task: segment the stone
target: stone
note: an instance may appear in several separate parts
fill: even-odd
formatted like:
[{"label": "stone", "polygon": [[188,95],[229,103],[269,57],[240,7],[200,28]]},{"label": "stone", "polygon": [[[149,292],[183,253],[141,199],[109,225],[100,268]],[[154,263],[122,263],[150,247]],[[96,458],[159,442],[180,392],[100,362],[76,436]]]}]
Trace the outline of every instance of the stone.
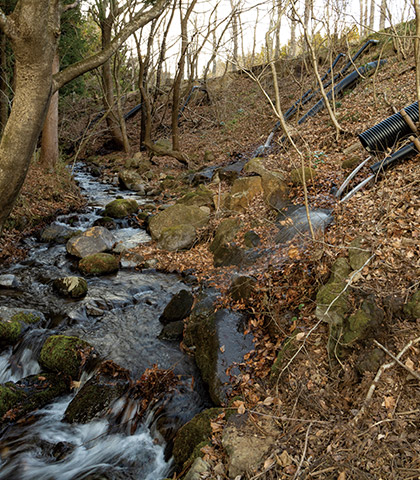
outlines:
[{"label": "stone", "polygon": [[217,169],[217,174],[220,180],[225,181],[229,183],[231,183],[237,179],[242,171],[245,162],[243,161],[240,161],[233,163],[224,167],[220,168]]},{"label": "stone", "polygon": [[116,242],[114,235],[105,228],[97,226],[99,227],[93,227],[81,234],[69,240],[66,245],[66,249],[69,254],[81,258],[83,258],[89,255],[100,253],[112,249]]},{"label": "stone", "polygon": [[83,385],[66,409],[63,419],[69,423],[80,423],[85,424],[99,417],[104,416],[111,404],[125,393],[130,388],[130,378],[128,370],[123,369],[110,360],[102,364],[106,367],[101,366],[99,371]]},{"label": "stone", "polygon": [[194,461],[187,474],[185,475],[184,480],[199,480],[203,478],[202,474],[204,474],[210,471],[210,467],[209,463],[203,460],[203,459],[199,457],[194,460]]},{"label": "stone", "polygon": [[182,320],[190,315],[192,307],[194,301],[194,297],[192,293],[186,289],[182,289],[172,297],[172,298],[166,306],[162,314],[159,319],[161,323],[166,324]]},{"label": "stone", "polygon": [[[302,168],[297,168],[290,171],[290,178],[293,184],[296,185],[302,185],[303,183],[303,177]],[[312,183],[317,174],[316,170],[315,170],[310,167],[304,167],[304,175],[306,183],[308,184]]]},{"label": "stone", "polygon": [[349,256],[349,263],[353,270],[358,270],[368,261],[371,256],[371,252],[366,243],[362,238],[356,238],[351,242],[348,250]]},{"label": "stone", "polygon": [[105,207],[105,216],[117,219],[122,218],[137,213],[139,208],[137,201],[133,199],[116,199],[109,203]]},{"label": "stone", "polygon": [[233,183],[231,190],[231,194],[242,193],[246,193],[249,199],[251,199],[257,195],[263,192],[261,177],[257,176],[250,177],[245,177],[236,179]]},{"label": "stone", "polygon": [[119,268],[119,260],[111,254],[105,253],[99,253],[95,254],[86,256],[80,260],[78,266],[80,271],[85,275],[104,275],[116,272]]},{"label": "stone", "polygon": [[88,285],[85,279],[81,277],[71,276],[67,277],[58,278],[53,281],[53,286],[54,290],[61,295],[65,297],[80,298],[86,295],[88,290]]},{"label": "stone", "polygon": [[209,215],[199,207],[186,205],[173,205],[158,214],[151,219],[149,225],[150,232],[153,240],[159,240],[164,229],[176,226],[177,225],[191,225],[196,229],[205,226],[209,220]]},{"label": "stone", "polygon": [[278,435],[278,430],[266,420],[257,431],[252,422],[246,415],[239,415],[237,414],[230,417],[223,431],[222,438],[222,444],[228,456],[228,476],[232,479],[245,475],[255,473],[260,464],[272,449]]},{"label": "stone", "polygon": [[116,244],[112,250],[112,252],[117,253],[122,253],[129,250],[133,249],[137,247],[141,244],[143,244],[150,240],[150,238],[146,232],[142,230],[138,230],[135,234],[123,239]]},{"label": "stone", "polygon": [[362,375],[369,372],[372,373],[376,373],[380,366],[385,362],[386,358],[386,354],[382,349],[378,348],[374,348],[372,349],[368,349],[361,352],[356,360],[355,365],[358,372]]},{"label": "stone", "polygon": [[41,241],[46,242],[62,244],[66,243],[69,239],[81,233],[79,230],[75,230],[63,225],[53,223],[45,228],[41,233],[40,238]]},{"label": "stone", "polygon": [[177,201],[177,204],[188,205],[192,205],[200,207],[201,206],[213,207],[213,192],[209,190],[202,186],[200,186],[195,190],[186,194]]},{"label": "stone", "polygon": [[232,282],[229,291],[230,295],[234,301],[245,301],[249,300],[255,289],[256,284],[256,280],[251,277],[242,275],[235,278]]},{"label": "stone", "polygon": [[244,235],[244,241],[245,245],[249,248],[258,247],[261,243],[261,239],[257,233],[251,230],[251,231],[246,232]]},{"label": "stone", "polygon": [[378,330],[383,319],[383,314],[382,310],[378,308],[373,300],[368,298],[363,301],[361,307],[347,319],[344,323],[341,342],[344,346],[348,346],[367,339],[377,330]]},{"label": "stone", "polygon": [[196,447],[204,442],[209,442],[212,432],[210,422],[218,416],[223,411],[219,408],[211,408],[202,411],[179,429],[174,439],[173,454],[175,465],[177,469],[182,469],[183,465],[190,459],[193,454]]},{"label": "stone", "polygon": [[248,208],[252,199],[252,197],[245,192],[241,192],[233,194],[228,194],[223,197],[223,207],[227,210],[234,212],[241,213],[245,212]]},{"label": "stone", "polygon": [[257,157],[254,157],[245,164],[243,168],[244,172],[258,175],[261,177],[264,175],[268,174],[269,172],[263,165],[261,159]]},{"label": "stone", "polygon": [[84,367],[90,362],[96,359],[97,355],[93,347],[87,342],[74,336],[57,335],[53,335],[46,340],[41,350],[39,358],[39,362],[42,367],[53,372],[60,373],[70,377],[75,381],[79,380],[81,374]]},{"label": "stone", "polygon": [[9,288],[11,289],[16,288],[19,286],[19,282],[16,276],[12,274],[2,274],[4,275],[0,275],[0,287],[3,288]]},{"label": "stone", "polygon": [[1,341],[7,344],[14,344],[19,340],[23,332],[31,325],[37,324],[45,321],[44,315],[40,312],[36,310],[4,307],[0,307],[0,341]]},{"label": "stone", "polygon": [[55,398],[69,391],[69,382],[61,376],[49,373],[41,373],[43,374],[32,375],[23,379],[16,383],[10,382],[0,386],[0,424],[7,423],[18,420],[30,412],[43,407],[49,403]]},{"label": "stone", "polygon": [[420,317],[420,289],[415,292],[407,303],[403,308],[404,313],[411,318],[419,319]]},{"label": "stone", "polygon": [[360,162],[360,157],[358,156],[352,156],[348,158],[347,158],[342,162],[341,167],[346,170],[351,169],[353,170]]},{"label": "stone", "polygon": [[136,170],[121,170],[118,174],[118,179],[121,187],[128,190],[132,190],[138,192],[139,195],[145,195],[145,186],[141,177]]},{"label": "stone", "polygon": [[144,260],[144,256],[140,254],[135,252],[129,252],[127,253],[121,257],[120,263],[122,268],[134,268],[143,264]]},{"label": "stone", "polygon": [[244,258],[244,252],[236,245],[232,243],[241,227],[241,223],[239,219],[233,218],[223,219],[216,231],[215,237],[210,245],[209,249],[213,255],[215,267],[234,265],[238,265],[242,263]]},{"label": "stone", "polygon": [[148,173],[153,166],[149,159],[141,152],[136,152],[132,158],[126,160],[126,165],[125,165],[127,169],[134,169],[140,174]]},{"label": "stone", "polygon": [[244,335],[246,317],[238,313],[224,309],[208,315],[197,314],[195,308],[186,323],[185,332],[187,342],[195,348],[195,359],[203,379],[208,386],[210,396],[215,405],[221,405],[227,402],[229,387],[229,377],[225,371],[230,368],[233,375],[239,371],[235,365],[241,363],[245,354],[253,349],[252,335]]},{"label": "stone", "polygon": [[161,233],[158,243],[158,248],[169,251],[175,251],[188,249],[192,247],[196,239],[196,230],[193,225],[188,225],[183,224],[179,225],[175,225],[171,227],[164,228]]},{"label": "stone", "polygon": [[174,321],[164,326],[158,337],[159,339],[164,340],[168,340],[172,341],[181,340],[183,336],[184,323],[181,319],[180,321]]},{"label": "stone", "polygon": [[93,226],[100,226],[105,228],[109,230],[113,230],[116,229],[116,225],[115,220],[110,217],[106,216],[98,219],[93,223]]}]

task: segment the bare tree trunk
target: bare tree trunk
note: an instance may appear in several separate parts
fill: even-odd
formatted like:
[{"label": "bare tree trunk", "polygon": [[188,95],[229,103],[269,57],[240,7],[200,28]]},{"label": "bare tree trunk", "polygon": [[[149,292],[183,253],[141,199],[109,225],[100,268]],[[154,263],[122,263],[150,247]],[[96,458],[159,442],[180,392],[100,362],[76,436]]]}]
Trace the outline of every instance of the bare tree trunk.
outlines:
[{"label": "bare tree trunk", "polygon": [[385,26],[386,14],[387,7],[386,2],[386,0],[381,0],[380,13],[379,26],[379,30],[384,30]]},{"label": "bare tree trunk", "polygon": [[372,32],[374,29],[375,11],[375,0],[371,0],[370,6],[369,25],[370,32]]},{"label": "bare tree trunk", "polygon": [[181,24],[181,51],[177,71],[174,82],[173,91],[172,120],[172,149],[175,151],[179,151],[180,147],[179,138],[178,116],[180,100],[180,90],[184,72],[185,58],[188,45],[187,28],[188,20],[197,1],[198,0],[192,0],[184,16],[182,12],[182,0],[179,1]]},{"label": "bare tree trunk", "polygon": [[[420,106],[420,0],[413,0],[415,12],[416,29],[415,46],[415,54],[416,76],[416,93],[417,99]],[[420,127],[420,117],[418,120],[418,124]],[[420,111],[419,114],[420,116]]]},{"label": "bare tree trunk", "polygon": [[0,134],[2,133],[7,121],[8,115],[8,103],[7,80],[7,73],[6,69],[7,65],[6,49],[7,45],[7,38],[5,34],[0,30]]},{"label": "bare tree trunk", "polygon": [[[41,144],[40,163],[45,169],[53,169],[57,164],[59,157],[58,130],[58,121],[59,119],[58,112],[59,92],[57,91],[52,95],[46,116],[42,132]],[[59,56],[56,52],[52,67],[52,75],[58,73],[59,69]]]},{"label": "bare tree trunk", "polygon": [[[124,149],[124,142],[120,126],[117,118],[113,112],[115,111],[114,106],[114,97],[113,78],[111,66],[111,59],[109,59],[102,65],[102,73],[103,103],[105,110],[110,110],[110,114],[106,118],[107,125],[115,147],[122,150]],[[101,19],[102,47],[104,49],[108,47],[111,41],[113,22],[113,15],[111,12],[106,19]]]},{"label": "bare tree trunk", "polygon": [[235,0],[230,0],[231,7],[232,11],[232,38],[233,42],[232,63],[232,71],[237,71],[238,67],[238,27],[237,6],[234,1]]},{"label": "bare tree trunk", "polygon": [[[275,5],[273,0],[273,8],[277,7],[277,16],[278,20],[276,26],[275,32],[274,33],[275,37],[274,58],[276,60],[280,58],[280,35],[282,16],[282,0],[277,0],[277,5]],[[253,52],[255,52],[255,31],[254,33],[254,37]],[[257,10],[257,13],[256,26],[258,22],[258,8]]]},{"label": "bare tree trunk", "polygon": [[367,0],[359,0],[359,11],[360,9],[359,18],[359,33],[360,37],[363,37],[365,33],[365,29],[364,12],[365,11],[364,4]]},{"label": "bare tree trunk", "polygon": [[292,11],[291,16],[290,37],[290,43],[289,56],[293,58],[294,57],[296,56],[296,28],[297,22],[294,13],[294,11]]}]

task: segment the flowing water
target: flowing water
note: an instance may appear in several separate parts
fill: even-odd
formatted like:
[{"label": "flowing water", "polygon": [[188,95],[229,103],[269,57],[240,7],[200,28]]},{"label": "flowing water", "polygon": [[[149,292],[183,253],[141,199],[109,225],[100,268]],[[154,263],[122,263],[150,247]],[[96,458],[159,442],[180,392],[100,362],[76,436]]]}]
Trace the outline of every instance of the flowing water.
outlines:
[{"label": "flowing water", "polygon": [[[192,377],[198,378],[195,364],[179,350],[178,343],[163,341],[157,338],[161,328],[158,318],[171,297],[182,288],[188,288],[177,276],[148,271],[140,272],[124,268],[114,275],[88,278],[89,292],[82,300],[63,299],[54,294],[51,284],[54,278],[77,274],[76,265],[66,254],[65,245],[49,244],[28,239],[27,243],[31,253],[25,261],[0,273],[14,276],[14,287],[0,288],[0,307],[29,308],[42,312],[46,319],[36,328],[28,329],[21,342],[13,348],[5,348],[0,354],[0,382],[15,381],[40,371],[36,358],[46,337],[55,333],[74,335],[84,339],[93,345],[104,358],[111,359],[128,370],[137,379],[146,369],[156,363],[160,368],[173,368],[176,374],[183,376],[186,385]],[[63,413],[74,395],[59,399],[33,415],[28,421],[4,429],[0,441],[0,479],[128,479],[157,479],[165,477],[170,469],[164,443],[153,427],[153,415],[131,435],[124,429],[115,429],[108,418],[93,421],[85,425],[68,424],[61,421]],[[100,215],[105,204],[114,199],[116,195],[132,196],[142,204],[143,199],[130,192],[121,192],[115,187],[102,184],[78,167],[75,172],[75,177],[90,202],[84,214],[61,216],[54,224],[67,229],[82,230],[90,227]],[[200,382],[196,382],[197,390],[181,387],[176,395],[168,401],[175,426],[179,426],[200,411],[207,401],[200,390]],[[113,232],[119,241],[128,245],[148,241],[149,237],[144,231],[121,222]]]}]

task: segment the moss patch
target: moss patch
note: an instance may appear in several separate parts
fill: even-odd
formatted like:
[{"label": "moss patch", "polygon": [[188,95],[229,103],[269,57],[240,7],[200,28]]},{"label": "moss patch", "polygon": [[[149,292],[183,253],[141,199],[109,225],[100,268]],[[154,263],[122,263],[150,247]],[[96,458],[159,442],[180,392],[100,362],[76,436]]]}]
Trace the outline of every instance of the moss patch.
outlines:
[{"label": "moss patch", "polygon": [[112,273],[118,271],[119,266],[119,262],[117,258],[110,254],[104,253],[99,253],[97,254],[89,255],[80,260],[79,264],[79,268],[82,273],[88,275],[100,275]]},{"label": "moss patch", "polygon": [[62,373],[69,376],[75,380],[79,379],[83,367],[92,356],[94,352],[94,348],[87,342],[76,337],[60,335],[53,335],[47,339],[42,348],[40,355],[39,361],[42,367],[55,372]]},{"label": "moss patch", "polygon": [[133,199],[116,199],[106,205],[105,210],[105,216],[113,218],[123,218],[127,216],[137,212],[139,208],[138,203]]},{"label": "moss patch", "polygon": [[15,343],[19,338],[21,334],[22,327],[19,321],[15,320],[14,321],[10,320],[6,320],[0,319],[0,340],[9,343]]},{"label": "moss patch", "polygon": [[[212,408],[203,411],[197,415],[180,429],[177,434],[174,441],[173,454],[176,466],[176,468],[180,468],[191,458],[193,462],[193,459],[201,455],[196,451],[201,444],[201,448],[207,443],[212,432],[210,422],[220,414],[222,410],[218,408]],[[196,453],[196,457],[192,457],[195,451]]]}]

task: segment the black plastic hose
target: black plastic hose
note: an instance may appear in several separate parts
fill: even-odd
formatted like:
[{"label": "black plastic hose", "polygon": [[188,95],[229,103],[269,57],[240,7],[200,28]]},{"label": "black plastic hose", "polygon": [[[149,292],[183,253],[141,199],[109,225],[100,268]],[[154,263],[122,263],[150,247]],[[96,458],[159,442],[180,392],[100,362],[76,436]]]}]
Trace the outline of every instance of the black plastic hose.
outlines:
[{"label": "black plastic hose", "polygon": [[379,172],[388,168],[393,164],[405,157],[413,155],[419,153],[414,144],[415,143],[410,143],[397,151],[390,156],[381,161],[378,162],[371,166],[370,169],[375,176]]},{"label": "black plastic hose", "polygon": [[[366,73],[370,70],[375,69],[378,65],[378,61],[368,63],[364,66],[360,67],[346,77],[327,93],[327,98],[331,100],[333,93],[333,89],[336,97],[340,94],[346,89],[351,87],[357,82],[361,79],[362,75]],[[309,117],[313,117],[315,115],[325,107],[324,99],[322,99],[313,106],[298,122],[299,125],[305,122]],[[381,60],[380,65],[386,64],[386,60]]]},{"label": "black plastic hose", "polygon": [[[410,128],[400,113],[396,113],[359,135],[359,139],[364,147],[369,151],[376,151],[374,150],[384,151],[389,147],[393,145],[402,138],[412,133]],[[415,124],[419,119],[419,115],[418,102],[417,101],[404,109]]]}]

